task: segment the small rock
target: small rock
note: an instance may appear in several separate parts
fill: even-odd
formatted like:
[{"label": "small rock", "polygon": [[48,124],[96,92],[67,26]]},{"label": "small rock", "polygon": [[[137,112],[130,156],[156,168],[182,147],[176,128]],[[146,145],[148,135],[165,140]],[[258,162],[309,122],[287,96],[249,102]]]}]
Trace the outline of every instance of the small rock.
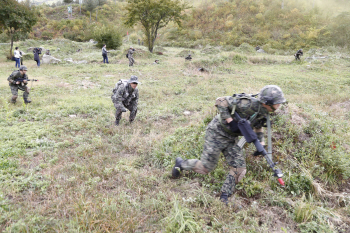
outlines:
[{"label": "small rock", "polygon": [[69,117],[74,118],[78,115],[69,115]]},{"label": "small rock", "polygon": [[192,113],[189,111],[184,111],[183,114],[186,115],[190,115]]}]

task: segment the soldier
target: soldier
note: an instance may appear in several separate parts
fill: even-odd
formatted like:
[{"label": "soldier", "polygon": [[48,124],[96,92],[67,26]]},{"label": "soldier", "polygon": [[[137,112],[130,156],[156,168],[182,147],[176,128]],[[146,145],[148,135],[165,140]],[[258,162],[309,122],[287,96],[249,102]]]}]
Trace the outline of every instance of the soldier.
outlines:
[{"label": "soldier", "polygon": [[[182,170],[190,170],[202,174],[207,174],[213,170],[218,163],[221,151],[225,157],[230,169],[229,173],[221,189],[221,193],[220,200],[228,205],[228,197],[232,195],[235,190],[236,184],[245,176],[246,170],[246,165],[245,156],[242,151],[243,146],[238,143],[238,136],[242,135],[238,127],[237,120],[234,115],[235,111],[241,117],[250,120],[250,125],[256,133],[261,145],[264,145],[262,127],[265,127],[266,119],[269,112],[273,112],[279,108],[281,104],[286,101],[280,88],[274,85],[268,85],[261,89],[258,98],[243,94],[224,97],[220,97],[216,99],[216,106],[219,113],[209,124],[206,129],[205,141],[201,159],[188,159],[184,160],[180,157],[176,158],[175,165],[172,171],[172,176],[176,178],[179,177]],[[253,154],[258,156],[258,153]]]},{"label": "soldier", "polygon": [[159,60],[157,58],[152,64],[156,65],[159,64]]},{"label": "soldier", "polygon": [[299,49],[294,56],[295,56],[295,59],[300,61],[300,57],[303,56],[303,50],[301,49]]},{"label": "soldier", "polygon": [[133,57],[133,54],[135,50],[135,49],[132,48],[134,47],[130,47],[130,50],[129,48],[127,56],[129,60],[129,66],[134,66],[132,65],[136,62],[135,61]]},{"label": "soldier", "polygon": [[26,66],[20,66],[19,70],[17,71],[12,72],[12,73],[8,78],[10,88],[13,96],[12,97],[11,102],[15,104],[18,96],[18,89],[19,89],[25,92],[23,94],[24,104],[31,103],[31,102],[32,101],[28,100],[29,93],[29,89],[27,86],[28,83],[27,80],[21,81],[22,82],[18,81],[15,80],[22,79],[28,79],[28,78],[27,74],[26,76],[27,68]]},{"label": "soldier", "polygon": [[104,44],[102,48],[103,63],[108,63],[106,64],[110,63],[108,61],[108,51],[106,49],[106,44]]},{"label": "soldier", "polygon": [[132,75],[130,79],[128,80],[121,80],[117,83],[115,88],[113,89],[113,93],[111,97],[113,102],[116,109],[116,116],[115,114],[116,119],[115,124],[118,125],[122,116],[122,112],[126,112],[127,108],[130,112],[129,122],[132,123],[134,120],[136,116],[137,112],[137,108],[139,96],[137,86],[139,84],[137,76]]},{"label": "soldier", "polygon": [[187,60],[191,61],[192,59],[191,54],[189,54],[186,58],[185,56],[185,60]]}]

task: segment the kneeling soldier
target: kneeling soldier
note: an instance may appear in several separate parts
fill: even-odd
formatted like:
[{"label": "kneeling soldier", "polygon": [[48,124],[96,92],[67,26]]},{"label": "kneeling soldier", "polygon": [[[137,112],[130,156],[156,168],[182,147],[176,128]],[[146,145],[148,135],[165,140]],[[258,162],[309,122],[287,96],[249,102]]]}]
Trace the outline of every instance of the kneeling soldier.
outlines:
[{"label": "kneeling soldier", "polygon": [[132,123],[134,120],[136,116],[137,112],[137,108],[139,96],[137,86],[139,84],[137,76],[132,75],[130,79],[128,80],[121,80],[117,83],[115,88],[113,89],[113,93],[111,97],[113,102],[116,109],[116,113],[115,115],[116,119],[115,124],[118,125],[122,116],[122,112],[126,112],[127,108],[130,112],[129,122]]},{"label": "kneeling soldier", "polygon": [[23,94],[24,103],[26,104],[31,102],[32,101],[28,100],[29,92],[29,88],[27,87],[28,81],[28,76],[26,75],[27,69],[27,67],[25,66],[20,66],[19,70],[12,72],[12,74],[8,77],[9,85],[11,89],[12,95],[13,95],[11,101],[12,103],[16,103],[16,102],[18,95],[18,89],[19,89],[25,92]]}]

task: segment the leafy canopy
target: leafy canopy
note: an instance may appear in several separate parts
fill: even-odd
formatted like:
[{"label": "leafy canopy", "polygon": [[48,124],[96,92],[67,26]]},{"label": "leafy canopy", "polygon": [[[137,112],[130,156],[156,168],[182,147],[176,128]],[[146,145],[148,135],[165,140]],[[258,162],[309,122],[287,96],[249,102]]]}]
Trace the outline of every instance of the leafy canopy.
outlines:
[{"label": "leafy canopy", "polygon": [[132,27],[137,23],[141,23],[143,27],[147,40],[147,44],[150,52],[154,51],[153,50],[154,43],[157,37],[158,30],[164,27],[171,21],[173,21],[179,25],[177,26],[181,26],[182,11],[189,8],[186,3],[183,3],[179,0],[128,0],[128,4],[126,7],[127,12],[125,18],[125,25]]},{"label": "leafy canopy", "polygon": [[23,2],[24,3],[19,3],[14,0],[0,0],[0,25],[3,26],[6,31],[10,37],[11,41],[10,55],[11,57],[14,37],[20,37],[30,32],[37,21],[37,18],[34,10],[33,10],[27,5]]}]

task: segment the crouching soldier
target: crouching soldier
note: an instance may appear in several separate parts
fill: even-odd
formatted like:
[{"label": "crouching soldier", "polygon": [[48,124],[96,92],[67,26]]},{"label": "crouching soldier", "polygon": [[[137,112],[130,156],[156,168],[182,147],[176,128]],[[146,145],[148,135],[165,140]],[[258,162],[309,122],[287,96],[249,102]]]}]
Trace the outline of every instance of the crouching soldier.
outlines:
[{"label": "crouching soldier", "polygon": [[300,57],[303,56],[303,50],[301,49],[299,49],[294,56],[295,56],[295,59],[300,61]]},{"label": "crouching soldier", "polygon": [[[175,165],[172,171],[172,175],[175,179],[180,176],[182,170],[187,170],[196,172],[202,174],[207,174],[216,168],[220,157],[220,153],[223,153],[230,170],[222,187],[220,200],[228,205],[228,198],[235,192],[235,188],[238,182],[243,179],[246,173],[246,158],[243,153],[242,148],[245,142],[246,134],[240,141],[238,137],[248,131],[241,130],[241,119],[248,119],[250,125],[247,126],[251,131],[249,136],[255,135],[254,143],[258,151],[254,155],[262,154],[266,156],[265,150],[261,149],[264,144],[263,140],[264,134],[261,127],[266,127],[267,119],[269,112],[273,112],[279,108],[281,104],[286,101],[280,88],[274,85],[268,85],[261,89],[257,99],[252,95],[241,94],[217,98],[216,105],[219,113],[209,124],[206,129],[205,139],[203,151],[200,160],[196,159],[188,159],[184,160],[179,157],[175,160]],[[283,176],[279,170],[275,170],[279,178]]]},{"label": "crouching soldier", "polygon": [[129,122],[132,123],[134,120],[136,116],[137,112],[137,108],[139,96],[137,85],[139,84],[138,77],[133,75],[132,75],[130,79],[128,80],[122,80],[124,79],[119,80],[114,89],[113,88],[113,93],[111,97],[113,102],[116,109],[116,113],[115,115],[116,119],[115,124],[118,125],[121,119],[123,111],[125,113],[127,108],[130,112]]},{"label": "crouching soldier", "polygon": [[192,57],[190,53],[186,58],[185,56],[185,60],[190,61],[192,60]]},{"label": "crouching soldier", "polygon": [[13,71],[11,75],[8,78],[9,84],[12,94],[11,102],[15,104],[18,96],[18,89],[24,91],[23,94],[24,104],[31,103],[31,102],[32,101],[28,100],[29,92],[29,88],[27,87],[28,81],[28,76],[26,75],[27,69],[27,67],[25,66],[20,66],[19,70],[15,71]]}]

